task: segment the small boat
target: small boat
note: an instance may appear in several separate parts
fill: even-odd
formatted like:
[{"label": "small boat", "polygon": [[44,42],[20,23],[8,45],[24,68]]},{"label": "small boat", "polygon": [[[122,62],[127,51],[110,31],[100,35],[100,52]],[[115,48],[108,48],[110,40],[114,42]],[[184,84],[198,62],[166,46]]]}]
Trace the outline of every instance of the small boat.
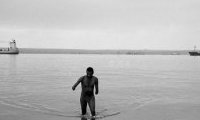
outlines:
[{"label": "small boat", "polygon": [[194,50],[189,52],[190,56],[200,56],[200,52],[196,51],[196,46],[194,46]]},{"label": "small boat", "polygon": [[0,54],[19,54],[19,50],[16,45],[16,41],[14,40],[13,39],[10,43],[10,47],[6,48],[0,48]]},{"label": "small boat", "polygon": [[192,52],[189,52],[190,56],[200,56],[200,52],[194,52],[196,51]]}]

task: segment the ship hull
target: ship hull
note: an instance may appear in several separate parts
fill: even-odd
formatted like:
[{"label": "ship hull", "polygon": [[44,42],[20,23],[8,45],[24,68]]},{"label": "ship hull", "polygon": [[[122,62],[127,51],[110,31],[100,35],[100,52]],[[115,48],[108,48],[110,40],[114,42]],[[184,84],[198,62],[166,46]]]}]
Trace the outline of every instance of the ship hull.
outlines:
[{"label": "ship hull", "polygon": [[189,52],[190,56],[200,56],[200,52]]},{"label": "ship hull", "polygon": [[0,54],[19,54],[19,50],[18,49],[16,50],[4,51],[0,51]]}]

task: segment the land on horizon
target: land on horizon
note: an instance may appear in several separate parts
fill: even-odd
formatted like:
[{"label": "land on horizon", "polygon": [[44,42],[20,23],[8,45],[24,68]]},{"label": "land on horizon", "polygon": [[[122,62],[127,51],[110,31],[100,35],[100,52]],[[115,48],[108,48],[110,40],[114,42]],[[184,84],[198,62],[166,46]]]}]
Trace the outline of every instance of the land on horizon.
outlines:
[{"label": "land on horizon", "polygon": [[20,52],[20,53],[25,54],[118,54],[135,55],[188,55],[188,52],[192,50],[126,50],[106,49],[93,50],[85,49],[61,49],[39,48],[19,48]]}]

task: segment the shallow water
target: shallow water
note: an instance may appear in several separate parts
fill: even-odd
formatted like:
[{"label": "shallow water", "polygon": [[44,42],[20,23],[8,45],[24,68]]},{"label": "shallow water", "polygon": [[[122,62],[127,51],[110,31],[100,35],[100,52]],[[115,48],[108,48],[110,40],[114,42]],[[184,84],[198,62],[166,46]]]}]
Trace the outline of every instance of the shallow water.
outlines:
[{"label": "shallow water", "polygon": [[0,55],[0,103],[22,109],[26,109],[32,111],[38,111],[42,113],[47,113],[61,115],[80,115],[80,107],[79,102],[80,90],[80,84],[75,91],[71,91],[71,87],[81,75],[85,75],[85,70],[88,66],[92,66],[95,71],[94,75],[99,78],[99,87],[100,91],[96,98],[96,106],[97,112],[105,111],[109,114],[126,111],[130,109],[136,109],[147,104],[158,101],[162,101],[164,103],[200,103],[200,80],[199,82],[200,74],[200,57],[182,56],[171,56],[153,55],[155,56],[148,55],[144,56],[120,55],[76,55],[44,54],[21,54],[17,55]]}]

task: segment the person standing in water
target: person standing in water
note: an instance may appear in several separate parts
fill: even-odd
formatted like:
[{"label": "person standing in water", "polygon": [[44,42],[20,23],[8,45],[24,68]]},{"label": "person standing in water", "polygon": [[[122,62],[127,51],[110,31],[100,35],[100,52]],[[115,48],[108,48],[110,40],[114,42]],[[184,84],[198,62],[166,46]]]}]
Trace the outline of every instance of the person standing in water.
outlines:
[{"label": "person standing in water", "polygon": [[87,103],[89,106],[90,110],[93,117],[95,117],[96,113],[95,112],[95,103],[94,88],[95,86],[95,94],[97,95],[99,91],[98,84],[98,78],[94,76],[93,77],[94,71],[92,67],[88,67],[86,71],[86,75],[83,76],[79,78],[77,82],[72,86],[72,90],[75,90],[78,84],[81,83],[82,90],[80,98],[81,109],[82,111],[82,115],[85,115],[87,111],[86,112],[87,108]]}]

